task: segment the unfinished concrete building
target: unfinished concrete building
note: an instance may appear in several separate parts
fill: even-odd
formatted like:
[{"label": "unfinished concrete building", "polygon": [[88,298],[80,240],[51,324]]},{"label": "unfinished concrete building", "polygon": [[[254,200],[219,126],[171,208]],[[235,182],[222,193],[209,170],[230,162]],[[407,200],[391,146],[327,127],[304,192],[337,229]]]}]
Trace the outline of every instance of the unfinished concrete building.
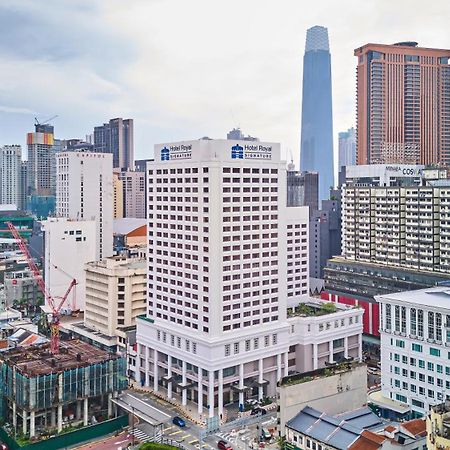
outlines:
[{"label": "unfinished concrete building", "polygon": [[41,434],[58,433],[66,426],[87,425],[111,417],[113,413],[111,398],[117,396],[127,385],[125,359],[115,354],[111,354],[79,340],[73,340],[60,343],[60,353],[56,355],[51,354],[49,343],[27,348],[18,348],[0,353],[0,416],[10,423],[15,433],[33,438]]}]

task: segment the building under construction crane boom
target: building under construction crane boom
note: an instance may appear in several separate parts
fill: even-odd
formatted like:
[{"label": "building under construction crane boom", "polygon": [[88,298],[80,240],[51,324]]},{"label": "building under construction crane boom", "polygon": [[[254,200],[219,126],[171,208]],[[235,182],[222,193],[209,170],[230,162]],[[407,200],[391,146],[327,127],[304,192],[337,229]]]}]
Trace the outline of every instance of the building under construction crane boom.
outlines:
[{"label": "building under construction crane boom", "polygon": [[[33,259],[28,249],[25,240],[20,235],[18,231],[11,222],[6,222],[7,225],[13,236],[16,240],[27,261],[29,267],[38,285],[46,300],[46,303],[50,306],[52,313],[52,318],[50,326],[51,334],[51,352],[55,354],[59,353],[59,337],[60,315],[60,311],[68,296],[73,288],[77,283],[75,279],[72,280],[64,295],[61,297],[53,297],[48,290],[42,277],[41,273]],[[56,299],[60,300],[57,304],[55,301]]]},{"label": "building under construction crane boom", "polygon": [[35,116],[35,125],[45,125],[47,124],[52,120],[58,117],[58,115],[54,115],[46,120],[41,122]]}]

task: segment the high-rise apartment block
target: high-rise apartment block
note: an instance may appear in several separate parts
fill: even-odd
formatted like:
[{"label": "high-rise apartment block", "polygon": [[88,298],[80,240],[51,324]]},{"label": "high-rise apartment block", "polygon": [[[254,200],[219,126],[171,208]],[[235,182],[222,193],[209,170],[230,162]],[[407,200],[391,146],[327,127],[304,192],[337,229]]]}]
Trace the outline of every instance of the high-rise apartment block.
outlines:
[{"label": "high-rise apartment block", "polygon": [[139,160],[135,160],[135,164],[134,169],[136,171],[142,172],[146,172],[147,163],[153,161],[153,159],[143,159]]},{"label": "high-rise apartment block", "polygon": [[445,169],[427,169],[422,165],[396,165],[347,166],[345,173],[345,182],[342,187],[342,254],[329,260],[324,270],[325,289],[322,298],[347,304],[359,305],[365,309],[364,332],[373,335],[378,335],[379,323],[379,312],[375,297],[382,294],[419,289],[435,285],[448,279],[449,250],[448,229],[449,212],[446,205],[450,199],[450,184]]},{"label": "high-rise apartment block", "polygon": [[381,387],[383,396],[407,405],[415,416],[424,416],[432,406],[450,398],[450,309],[448,299],[450,288],[446,285],[421,290],[388,294],[377,297],[380,307],[381,361]]},{"label": "high-rise apartment block", "polygon": [[367,44],[355,50],[355,55],[358,59],[357,72],[357,158],[358,164],[411,164],[450,163],[450,50],[424,48],[418,47],[416,42],[401,42],[393,45]]},{"label": "high-rise apartment block", "polygon": [[127,170],[123,170],[118,173],[122,184],[123,194],[123,217],[140,218],[146,218],[145,192],[145,184],[146,173],[144,172]]},{"label": "high-rise apartment block", "polygon": [[23,210],[27,210],[28,202],[28,161],[22,161],[21,163],[20,178],[21,187],[20,188],[20,208]]},{"label": "high-rise apartment block", "polygon": [[310,277],[318,279],[323,279],[323,272],[328,260],[334,256],[341,254],[341,195],[339,189],[329,191],[332,193],[330,200],[323,200],[321,209],[313,211],[310,216],[309,239],[309,258]]},{"label": "high-rise apartment block", "polygon": [[[148,301],[147,318],[137,318],[138,352],[136,374],[137,380],[159,391],[162,384],[169,399],[176,388],[181,395],[183,406],[190,399],[197,402],[199,414],[207,404],[210,417],[223,414],[223,404],[237,398],[242,405],[246,396],[275,395],[276,381],[288,373],[289,368],[304,364],[312,369],[334,358],[319,349],[319,345],[334,350],[325,335],[330,328],[325,317],[299,317],[295,309],[308,292],[308,208],[286,207],[286,163],[280,159],[280,145],[272,143],[220,140],[200,140],[155,145],[155,161],[148,164]],[[359,357],[361,321],[356,318],[362,311],[343,311],[345,318],[342,330],[356,336],[351,342],[355,356]],[[322,303],[303,306],[308,311],[322,308]],[[288,306],[291,310],[292,317],[287,318]],[[314,321],[308,326],[302,319]],[[313,326],[318,335],[309,333]],[[356,317],[347,318],[347,312]]]},{"label": "high-rise apartment block", "polygon": [[[422,185],[422,167],[385,166],[386,173],[392,169],[402,172],[406,171],[410,176],[405,178],[404,185],[385,185],[377,186],[345,185],[342,190],[342,255],[348,259],[429,271],[446,272],[450,271],[450,229],[448,224],[450,220],[450,182],[445,179],[439,179],[439,170],[436,170],[438,179]],[[414,181],[414,175],[419,183],[409,184]]]},{"label": "high-rise apartment block", "polygon": [[344,166],[350,166],[356,164],[356,135],[355,130],[353,127],[344,132],[340,132],[338,136],[338,166],[339,170]]},{"label": "high-rise apartment block", "polygon": [[120,177],[120,170],[116,169],[113,172],[113,219],[123,218],[123,183]]},{"label": "high-rise apartment block", "polygon": [[30,195],[39,196],[48,196],[55,195],[55,186],[53,182],[53,173],[55,153],[54,144],[54,127],[47,124],[36,124],[34,133],[27,133],[28,161],[28,187]]},{"label": "high-rise apartment block", "polygon": [[146,295],[146,277],[147,271],[145,259],[136,258],[128,259],[124,257],[110,257],[101,261],[91,262],[85,265],[86,275],[86,302],[84,318],[86,326],[102,333],[107,336],[116,336],[118,328],[134,325],[136,317],[146,313],[147,300]]},{"label": "high-rise apartment block", "polygon": [[133,119],[129,119],[115,118],[100,126],[94,128],[94,151],[100,153],[111,153],[113,156],[113,167],[121,169],[133,169],[134,165],[134,142]]},{"label": "high-rise apartment block", "polygon": [[7,145],[0,148],[0,204],[14,204],[19,209],[23,209],[21,190],[21,145]]},{"label": "high-rise apartment block", "polygon": [[313,211],[318,209],[318,182],[319,176],[317,172],[301,172],[295,171],[293,164],[289,164],[287,172],[287,207],[296,206],[309,206],[311,215]]},{"label": "high-rise apartment block", "polygon": [[57,196],[56,211],[58,217],[63,217],[75,220],[95,220],[96,226],[97,243],[95,260],[100,260],[113,254],[113,174],[112,161],[113,157],[111,154],[87,152],[60,152],[57,156],[57,187],[56,192]]},{"label": "high-rise apartment block", "polygon": [[300,171],[319,172],[319,200],[328,199],[329,191],[334,185],[332,109],[331,64],[331,57],[329,48],[328,31],[325,27],[315,26],[307,30],[305,52],[303,62],[303,83],[301,137]]}]

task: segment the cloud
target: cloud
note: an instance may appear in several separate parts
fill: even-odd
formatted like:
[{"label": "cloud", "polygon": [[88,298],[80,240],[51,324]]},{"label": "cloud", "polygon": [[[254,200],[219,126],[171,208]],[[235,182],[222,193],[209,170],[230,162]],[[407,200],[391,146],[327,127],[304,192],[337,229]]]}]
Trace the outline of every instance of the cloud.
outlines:
[{"label": "cloud", "polygon": [[[306,29],[316,24],[328,26],[332,56],[334,126],[335,135],[355,124],[355,58],[352,50],[368,42],[392,43],[403,40],[416,40],[423,46],[445,48],[448,44],[448,18],[450,14],[450,2],[443,0],[425,3],[420,0],[342,0],[318,0],[311,4],[294,0],[256,0],[217,2],[206,0],[135,0],[127,2],[116,0],[47,0],[43,9],[42,3],[29,0],[3,0],[0,5],[0,25],[3,31],[0,46],[0,68],[2,75],[0,90],[0,104],[13,108],[26,108],[43,116],[59,114],[55,127],[58,137],[82,137],[109,117],[135,117],[136,155],[142,157],[151,155],[153,143],[201,136],[222,137],[234,126],[240,125],[245,132],[267,140],[278,141],[293,152],[296,162],[299,157],[302,67]],[[26,131],[21,124],[7,129],[0,123],[0,135],[23,140]]]},{"label": "cloud", "polygon": [[35,112],[27,108],[17,107],[13,107],[4,105],[0,105],[0,111],[5,113],[18,114],[36,114]]}]

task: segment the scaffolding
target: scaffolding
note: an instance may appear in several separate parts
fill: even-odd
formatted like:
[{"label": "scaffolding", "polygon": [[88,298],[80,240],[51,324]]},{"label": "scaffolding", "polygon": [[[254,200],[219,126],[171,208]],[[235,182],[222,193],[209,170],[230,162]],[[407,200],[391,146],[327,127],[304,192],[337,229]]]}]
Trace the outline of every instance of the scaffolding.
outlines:
[{"label": "scaffolding", "polygon": [[120,356],[110,353],[78,340],[61,343],[61,353],[57,355],[50,354],[49,344],[26,348],[19,348],[0,353],[0,417],[11,419],[13,429],[17,428],[18,422],[22,422],[23,435],[29,433],[31,438],[35,436],[35,419],[39,416],[39,423],[45,427],[55,427],[59,433],[62,429],[63,417],[72,417],[72,421],[82,421],[86,426],[89,414],[89,400],[95,400],[99,405],[107,403],[108,417],[112,412],[111,399],[127,387],[126,368],[126,359]]}]

